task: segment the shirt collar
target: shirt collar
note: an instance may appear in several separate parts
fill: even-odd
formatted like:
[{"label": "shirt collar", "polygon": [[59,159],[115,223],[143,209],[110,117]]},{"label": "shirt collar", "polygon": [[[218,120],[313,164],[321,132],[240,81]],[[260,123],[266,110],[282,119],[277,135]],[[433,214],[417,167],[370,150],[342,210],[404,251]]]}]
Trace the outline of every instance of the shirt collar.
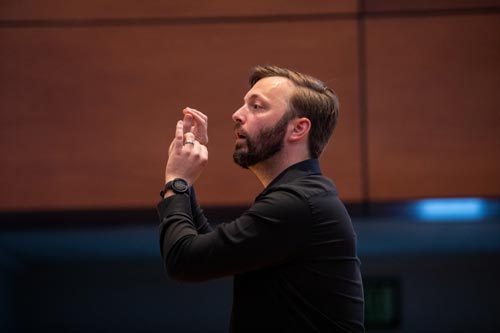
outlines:
[{"label": "shirt collar", "polygon": [[267,193],[269,189],[279,185],[288,183],[294,180],[294,179],[301,178],[308,175],[317,174],[321,174],[321,171],[318,159],[308,159],[290,166],[283,171],[276,177],[273,180],[263,191],[260,195]]}]

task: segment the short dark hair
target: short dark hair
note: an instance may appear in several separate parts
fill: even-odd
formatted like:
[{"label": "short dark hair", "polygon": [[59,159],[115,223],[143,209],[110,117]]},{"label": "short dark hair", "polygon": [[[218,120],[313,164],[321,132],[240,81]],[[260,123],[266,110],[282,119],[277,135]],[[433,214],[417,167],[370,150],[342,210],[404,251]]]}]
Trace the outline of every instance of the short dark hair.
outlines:
[{"label": "short dark hair", "polygon": [[249,81],[252,88],[258,80],[268,77],[275,77],[275,76],[287,78],[293,82],[297,89],[293,92],[289,102],[289,111],[296,117],[304,117],[309,119],[311,123],[311,128],[308,140],[310,157],[315,158],[319,157],[330,138],[336,125],[339,113],[339,101],[337,96],[333,90],[320,80],[308,75],[304,74],[288,69],[275,66],[269,65],[267,66],[255,66],[250,74]]}]

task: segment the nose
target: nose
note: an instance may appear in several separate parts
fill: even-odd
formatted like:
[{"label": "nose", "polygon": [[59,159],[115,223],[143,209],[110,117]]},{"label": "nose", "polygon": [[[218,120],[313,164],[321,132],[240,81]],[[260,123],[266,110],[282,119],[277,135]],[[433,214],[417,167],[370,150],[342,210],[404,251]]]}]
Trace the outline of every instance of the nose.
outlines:
[{"label": "nose", "polygon": [[244,121],[244,111],[243,113],[244,106],[242,106],[232,114],[232,118],[235,123],[243,123]]}]

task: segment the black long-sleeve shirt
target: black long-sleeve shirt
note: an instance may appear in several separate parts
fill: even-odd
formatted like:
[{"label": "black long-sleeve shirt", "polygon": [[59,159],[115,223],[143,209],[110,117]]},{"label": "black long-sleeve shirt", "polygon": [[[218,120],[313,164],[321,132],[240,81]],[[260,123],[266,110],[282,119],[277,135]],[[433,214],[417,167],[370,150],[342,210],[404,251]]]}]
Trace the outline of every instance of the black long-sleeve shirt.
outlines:
[{"label": "black long-sleeve shirt", "polygon": [[363,287],[356,250],[356,238],[349,215],[339,198],[334,184],[321,174],[318,160],[310,159],[291,166],[274,179],[257,197],[253,205],[242,215],[232,222],[221,224],[212,230],[197,203],[194,195],[185,194],[171,196],[159,203],[161,252],[169,275],[175,279],[189,281],[202,281],[234,274],[233,305],[231,319],[231,332],[363,332]]}]

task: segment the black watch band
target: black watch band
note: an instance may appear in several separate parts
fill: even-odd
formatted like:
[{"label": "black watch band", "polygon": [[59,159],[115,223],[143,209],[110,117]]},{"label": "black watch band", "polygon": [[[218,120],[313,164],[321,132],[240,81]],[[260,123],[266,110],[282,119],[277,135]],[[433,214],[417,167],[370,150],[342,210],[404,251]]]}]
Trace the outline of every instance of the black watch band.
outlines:
[{"label": "black watch band", "polygon": [[168,190],[172,190],[174,193],[178,194],[182,194],[188,192],[189,188],[187,181],[181,178],[176,178],[166,183],[164,188],[161,192],[160,190],[160,195],[162,199],[164,198],[165,194]]}]

